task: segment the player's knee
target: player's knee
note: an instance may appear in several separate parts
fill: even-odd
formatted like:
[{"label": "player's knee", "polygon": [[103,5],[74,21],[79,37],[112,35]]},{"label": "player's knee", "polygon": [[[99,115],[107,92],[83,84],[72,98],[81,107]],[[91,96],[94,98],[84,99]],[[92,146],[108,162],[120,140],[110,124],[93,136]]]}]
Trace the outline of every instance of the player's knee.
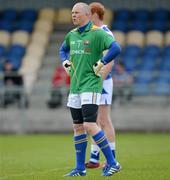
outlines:
[{"label": "player's knee", "polygon": [[108,118],[107,120],[104,116],[103,118],[100,118],[96,121],[98,121],[98,123],[103,130],[108,124]]},{"label": "player's knee", "polygon": [[104,114],[99,116],[98,115],[97,122],[102,129],[105,129],[103,128],[107,127],[111,125],[111,121],[110,117],[108,117],[107,113],[105,116]]},{"label": "player's knee", "polygon": [[105,126],[105,121],[103,119],[99,118],[97,120],[97,124],[99,124],[99,125],[103,130]]},{"label": "player's knee", "polygon": [[83,134],[85,131],[83,124],[73,124],[73,129],[76,135],[77,134]]},{"label": "player's knee", "polygon": [[96,123],[84,122],[84,127],[85,131],[89,133],[89,134],[93,134],[93,132],[95,128],[97,125]]}]

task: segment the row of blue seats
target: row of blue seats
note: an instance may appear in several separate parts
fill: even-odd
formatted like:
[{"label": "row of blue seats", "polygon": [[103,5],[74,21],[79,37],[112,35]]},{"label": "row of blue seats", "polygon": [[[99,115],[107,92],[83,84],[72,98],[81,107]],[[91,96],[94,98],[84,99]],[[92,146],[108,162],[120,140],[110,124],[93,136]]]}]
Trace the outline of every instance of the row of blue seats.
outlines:
[{"label": "row of blue seats", "polygon": [[37,17],[37,11],[33,9],[26,9],[18,11],[14,9],[7,9],[0,12],[0,21],[14,21],[18,20],[23,21],[27,20],[28,21],[35,21]]},{"label": "row of blue seats", "polygon": [[161,96],[164,95],[170,95],[170,85],[166,83],[157,83],[153,86],[152,86],[149,84],[148,84],[137,83],[133,85],[133,94],[136,95],[153,95],[153,94],[158,96],[161,95]]},{"label": "row of blue seats", "polygon": [[145,45],[143,49],[142,47],[135,45],[126,45],[123,50],[122,53],[123,55],[132,57],[132,56],[136,57],[137,56],[144,55],[148,55],[152,57],[159,56],[169,57],[170,55],[170,45],[164,46],[163,48],[155,45]]},{"label": "row of blue seats", "polygon": [[170,85],[170,78],[169,73],[170,71],[163,72],[161,71],[157,72],[156,74],[151,71],[138,71],[137,75],[135,75],[135,83],[147,83],[145,84],[152,83],[169,83]]},{"label": "row of blue seats", "polygon": [[143,95],[152,94],[163,95],[170,94],[170,45],[168,45],[164,47],[163,48],[155,45],[147,45],[143,47],[143,48],[136,45],[127,45],[123,48],[122,52],[121,57],[118,58],[119,62],[120,60],[124,63],[126,71],[127,71],[134,76],[134,93],[138,95]]},{"label": "row of blue seats", "polygon": [[131,10],[124,8],[123,9],[119,9],[114,11],[114,20],[126,21],[130,20],[143,21],[147,21],[149,20],[156,21],[154,20],[159,21],[168,21],[170,18],[170,10],[168,9],[161,8],[157,9],[150,11],[152,10],[142,9]]},{"label": "row of blue seats", "polygon": [[170,46],[168,46],[162,49],[160,47],[152,45],[145,46],[143,49],[137,46],[130,45],[125,47],[122,53],[121,58],[123,61],[126,67],[127,71],[131,72],[135,70],[135,69],[140,70],[146,70],[144,71],[153,70],[170,70],[170,59],[169,61],[170,53]]},{"label": "row of blue seats", "polygon": [[[170,10],[161,8],[160,9],[156,9],[151,11],[146,9],[138,9],[134,10],[124,9],[118,9],[113,11],[114,16],[114,20],[121,20],[126,21],[130,20],[145,21],[151,20],[156,21],[167,21],[170,17]],[[0,12],[0,19],[13,20],[17,19],[18,18],[24,19],[35,20],[35,19],[37,15],[37,10],[33,9],[26,9],[18,11],[15,9],[6,9]]]},{"label": "row of blue seats", "polygon": [[131,30],[138,30],[144,32],[146,32],[150,30],[157,30],[163,32],[170,30],[170,12],[168,9],[164,9],[160,8],[152,11],[150,11],[146,9],[138,9],[131,11],[127,9],[120,9],[115,11],[114,14],[115,14],[112,22],[111,25],[112,30],[119,30],[125,32],[127,32]]},{"label": "row of blue seats", "polygon": [[139,58],[135,58],[131,57],[132,58],[126,57],[122,57],[122,60],[125,65],[126,70],[130,73],[136,70],[139,71],[169,71],[170,73],[170,62],[169,58],[165,58],[159,59],[144,57]]},{"label": "row of blue seats", "polygon": [[4,30],[10,32],[16,31],[17,30],[21,30],[26,31],[30,33],[33,31],[34,23],[33,21],[24,20],[15,22],[11,22],[6,20],[4,21],[0,21],[0,30]]},{"label": "row of blue seats", "polygon": [[31,33],[33,29],[34,23],[36,21],[37,17],[37,11],[33,9],[27,9],[19,11],[18,11],[14,9],[7,9],[1,12],[0,13],[0,30],[3,30],[11,32],[18,30],[23,30],[28,32]]},{"label": "row of blue seats", "polygon": [[157,30],[163,32],[169,31],[170,29],[170,20],[168,21],[162,21],[158,20],[150,22],[144,21],[140,21],[136,20],[131,22],[129,22],[122,20],[114,20],[111,24],[111,29],[114,30],[119,30],[125,32],[127,32],[133,30],[137,30],[142,32],[146,32],[152,30]]},{"label": "row of blue seats", "polygon": [[147,95],[151,94],[162,95],[170,95],[170,78],[169,73],[170,75],[170,70],[166,71],[161,71],[161,70],[156,72],[150,71],[141,70],[136,70],[136,75],[132,76],[134,77],[134,81],[133,88],[134,94],[139,95]]}]

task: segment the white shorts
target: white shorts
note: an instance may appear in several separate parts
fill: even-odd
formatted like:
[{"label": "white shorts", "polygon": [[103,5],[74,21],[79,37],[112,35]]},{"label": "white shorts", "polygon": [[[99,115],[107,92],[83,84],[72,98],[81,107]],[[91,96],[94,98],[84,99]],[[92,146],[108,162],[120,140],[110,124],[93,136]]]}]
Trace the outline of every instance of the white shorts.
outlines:
[{"label": "white shorts", "polygon": [[72,94],[70,93],[68,97],[68,101],[67,106],[70,107],[78,109],[81,108],[82,105],[87,104],[94,104],[99,105],[100,103],[101,94],[100,93],[86,92],[88,93]]},{"label": "white shorts", "polygon": [[113,82],[112,78],[110,78],[103,81],[103,87],[100,101],[100,105],[110,105],[112,104],[112,100],[113,86]]}]

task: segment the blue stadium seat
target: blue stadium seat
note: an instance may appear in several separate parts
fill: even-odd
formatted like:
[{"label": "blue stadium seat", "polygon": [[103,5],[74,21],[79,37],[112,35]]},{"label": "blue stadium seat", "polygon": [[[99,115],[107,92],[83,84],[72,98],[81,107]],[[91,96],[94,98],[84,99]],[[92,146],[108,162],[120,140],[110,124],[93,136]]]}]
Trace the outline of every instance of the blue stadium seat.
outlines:
[{"label": "blue stadium seat", "polygon": [[125,66],[126,72],[127,70],[130,74],[133,70],[134,72],[134,70],[136,66],[136,57],[130,56],[124,56],[122,60]]},{"label": "blue stadium seat", "polygon": [[1,17],[2,20],[7,21],[11,21],[9,22],[14,21],[17,19],[17,11],[14,9],[7,9],[3,11]]},{"label": "blue stadium seat", "polygon": [[6,20],[2,20],[1,22],[0,20],[0,30],[4,30],[10,32],[14,31],[15,29],[14,23]]},{"label": "blue stadium seat", "polygon": [[20,30],[25,31],[29,33],[31,33],[33,31],[34,23],[35,22],[29,21],[19,21],[16,25],[16,30]]},{"label": "blue stadium seat", "polygon": [[144,48],[143,54],[145,55],[143,56],[157,57],[159,56],[161,52],[161,48],[159,46],[153,45],[146,45]]},{"label": "blue stadium seat", "polygon": [[164,47],[163,52],[163,56],[165,57],[167,57],[165,56],[170,57],[170,45],[168,45]]},{"label": "blue stadium seat", "polygon": [[0,72],[3,72],[3,64],[0,60]]},{"label": "blue stadium seat", "polygon": [[135,30],[143,32],[145,32],[149,30],[149,27],[148,22],[142,21],[141,21],[135,20],[137,21],[132,21],[130,25],[130,29],[129,27],[130,30]]},{"label": "blue stadium seat", "polygon": [[3,80],[0,80],[0,87],[3,87],[4,85]]},{"label": "blue stadium seat", "polygon": [[119,9],[114,12],[115,13],[115,17],[114,17],[116,21],[127,21],[131,19],[131,12],[127,9]]},{"label": "blue stadium seat", "polygon": [[7,55],[6,58],[6,62],[10,62],[13,66],[13,70],[17,70],[15,71],[19,70],[20,66],[21,68],[22,61],[22,57],[17,56],[13,55]]},{"label": "blue stadium seat", "polygon": [[151,89],[149,85],[150,84],[142,83],[135,83],[133,86],[133,94],[136,95],[140,96],[149,95],[151,93]]},{"label": "blue stadium seat", "polygon": [[167,55],[167,57],[163,57],[165,58],[161,59],[160,68],[161,71],[166,71],[164,72],[169,71],[169,75],[170,73],[170,59]]},{"label": "blue stadium seat", "polygon": [[167,9],[160,8],[155,10],[152,12],[152,18],[153,20],[164,21],[168,21],[168,20],[170,16],[169,10]]},{"label": "blue stadium seat", "polygon": [[136,57],[140,55],[142,51],[141,47],[140,47],[136,45],[129,45],[125,46],[123,54],[125,55],[123,56],[132,56]]},{"label": "blue stadium seat", "polygon": [[1,57],[5,54],[6,48],[2,45],[0,45],[0,57]]},{"label": "blue stadium seat", "polygon": [[30,21],[34,22],[36,20],[37,16],[37,11],[33,9],[23,9],[25,10],[21,11],[19,15],[20,16],[19,20],[20,18],[20,21]]},{"label": "blue stadium seat", "polygon": [[168,62],[166,63],[161,63],[160,66],[160,70],[163,71],[169,71],[169,75],[170,73],[170,63]]},{"label": "blue stadium seat", "polygon": [[150,26],[150,30],[155,30],[163,32],[166,32],[168,30],[167,21],[166,21],[154,20],[156,21],[152,21]]},{"label": "blue stadium seat", "polygon": [[146,56],[147,57],[143,57],[141,60],[141,62],[138,66],[138,70],[143,71],[150,71],[154,70],[155,67],[157,62],[157,59],[148,57]]},{"label": "blue stadium seat", "polygon": [[146,9],[137,9],[132,12],[133,16],[133,20],[143,22],[149,21],[151,17],[151,16],[150,12]]},{"label": "blue stadium seat", "polygon": [[170,80],[169,71],[167,71],[161,70],[156,80],[155,81],[155,82],[160,83],[170,83]]},{"label": "blue stadium seat", "polygon": [[139,83],[145,84],[149,83],[153,80],[153,76],[151,71],[139,71],[138,75],[135,77],[135,83],[139,84],[137,83],[141,84]]},{"label": "blue stadium seat", "polygon": [[5,61],[6,61],[10,62],[13,66],[14,71],[15,70],[18,70],[20,68],[22,61],[22,59],[24,55],[26,50],[25,47],[24,47],[20,45],[15,44],[11,46],[5,56]]},{"label": "blue stadium seat", "polygon": [[118,20],[119,21],[113,21],[111,25],[111,29],[114,30],[116,30],[126,32],[129,30],[129,27],[126,21],[122,21]]},{"label": "blue stadium seat", "polygon": [[0,72],[4,71],[3,70],[4,62],[4,57],[1,56],[0,59]]},{"label": "blue stadium seat", "polygon": [[7,54],[9,55],[7,56],[11,56],[22,57],[24,56],[25,52],[26,51],[24,47],[20,45],[15,44],[11,46],[10,47]]}]

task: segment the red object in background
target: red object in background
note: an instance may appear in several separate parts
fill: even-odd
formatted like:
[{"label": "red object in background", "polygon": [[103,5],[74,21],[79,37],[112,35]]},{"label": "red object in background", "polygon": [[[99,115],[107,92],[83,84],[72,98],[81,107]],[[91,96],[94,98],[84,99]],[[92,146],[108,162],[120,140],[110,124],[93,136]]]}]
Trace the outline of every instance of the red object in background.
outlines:
[{"label": "red object in background", "polygon": [[52,86],[54,87],[58,87],[67,86],[67,88],[70,84],[70,78],[68,74],[67,74],[62,66],[60,66],[56,68],[53,74],[52,81]]}]

